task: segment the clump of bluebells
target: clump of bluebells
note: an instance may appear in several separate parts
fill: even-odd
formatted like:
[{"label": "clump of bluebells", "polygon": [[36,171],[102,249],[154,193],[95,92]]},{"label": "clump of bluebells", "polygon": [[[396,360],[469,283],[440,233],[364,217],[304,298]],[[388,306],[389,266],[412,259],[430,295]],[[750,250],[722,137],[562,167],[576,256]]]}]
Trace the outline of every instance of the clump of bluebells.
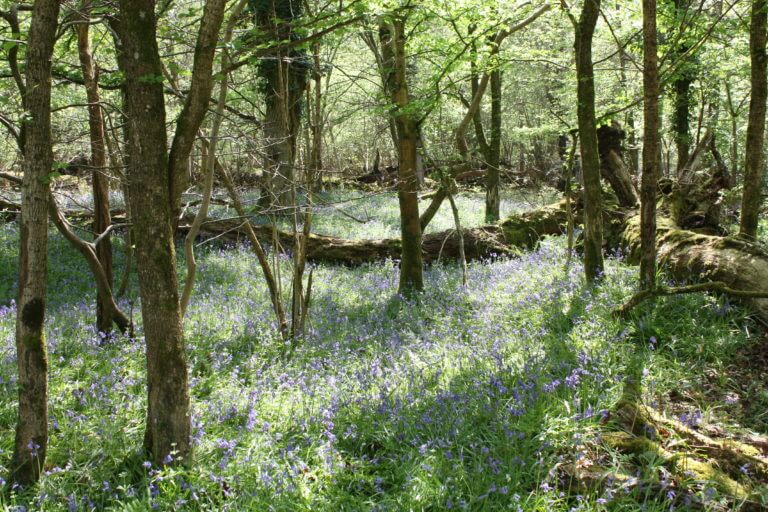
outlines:
[{"label": "clump of bluebells", "polygon": [[[649,379],[657,391],[673,378],[664,351],[666,318],[647,319],[641,328],[628,328],[609,314],[633,289],[636,271],[611,259],[604,284],[595,290],[584,289],[579,265],[564,268],[565,252],[557,239],[522,257],[471,263],[468,286],[462,286],[460,270],[454,264],[430,266],[426,274],[427,291],[415,302],[396,296],[397,267],[390,261],[355,268],[315,267],[309,332],[289,358],[278,337],[258,263],[247,246],[206,246],[199,256],[198,282],[185,324],[189,354],[194,460],[190,468],[155,468],[140,452],[144,418],[144,361],[140,322],[134,339],[118,337],[106,341],[93,328],[93,299],[86,267],[58,237],[52,236],[53,280],[51,303],[47,326],[51,366],[51,442],[44,478],[36,489],[0,498],[0,506],[50,510],[152,509],[161,510],[600,510],[640,500],[650,509],[666,510],[679,499],[662,495],[657,498],[622,483],[582,495],[563,485],[557,469],[565,459],[580,456],[620,393],[627,360],[654,324],[654,351],[648,350]],[[10,287],[0,294],[0,464],[7,463],[12,447],[15,410],[14,306]],[[697,297],[677,300],[674,307],[693,311],[674,327],[679,334],[705,327],[716,344],[734,343],[726,324],[696,317]],[[0,225],[0,283],[13,279],[15,228]],[[466,203],[481,204],[481,195],[463,197]],[[396,202],[390,195],[383,203],[390,210]],[[339,230],[359,229],[350,223]],[[283,275],[291,275],[287,260]]]}]

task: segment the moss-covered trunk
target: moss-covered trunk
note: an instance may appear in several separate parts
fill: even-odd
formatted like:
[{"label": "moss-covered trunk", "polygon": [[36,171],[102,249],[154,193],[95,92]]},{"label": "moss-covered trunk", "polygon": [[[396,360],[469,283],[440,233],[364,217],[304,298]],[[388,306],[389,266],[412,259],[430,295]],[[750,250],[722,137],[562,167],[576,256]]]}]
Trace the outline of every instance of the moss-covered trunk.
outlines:
[{"label": "moss-covered trunk", "polygon": [[185,460],[190,452],[190,426],[187,364],[179,302],[172,220],[171,182],[168,171],[168,153],[161,65],[157,44],[154,2],[150,0],[121,0],[120,5],[120,18],[115,24],[120,41],[118,61],[125,78],[125,109],[128,117],[129,165],[127,170],[129,199],[136,252],[147,360],[148,407],[145,446],[157,464],[169,463],[170,459]]},{"label": "moss-covered trunk", "polygon": [[602,210],[602,194],[600,180],[600,166],[596,128],[594,72],[592,58],[592,41],[600,9],[600,0],[585,0],[579,20],[575,25],[575,46],[578,107],[577,111],[584,194],[584,260],[585,274],[588,281],[595,281],[603,272],[603,262],[602,245],[603,241]]},{"label": "moss-covered trunk", "polygon": [[393,105],[392,113],[397,131],[399,164],[398,169],[398,196],[400,211],[401,233],[401,254],[399,292],[406,293],[423,290],[424,285],[423,281],[422,234],[418,202],[417,150],[419,142],[419,130],[413,106],[410,101],[407,79],[407,60],[405,52],[405,19],[397,15],[388,22],[382,22],[379,33],[384,61],[384,67],[387,73],[385,82]]},{"label": "moss-covered trunk", "polygon": [[24,106],[31,119],[26,123],[24,143],[24,166],[19,263],[19,287],[17,304],[16,337],[19,401],[13,458],[10,467],[10,482],[25,486],[37,481],[43,468],[46,456],[48,439],[48,420],[47,351],[44,333],[45,308],[46,310],[49,182],[53,161],[50,115],[51,90],[50,86],[52,58],[60,2],[53,0],[39,0],[34,4],[27,46],[26,84],[23,93]]}]

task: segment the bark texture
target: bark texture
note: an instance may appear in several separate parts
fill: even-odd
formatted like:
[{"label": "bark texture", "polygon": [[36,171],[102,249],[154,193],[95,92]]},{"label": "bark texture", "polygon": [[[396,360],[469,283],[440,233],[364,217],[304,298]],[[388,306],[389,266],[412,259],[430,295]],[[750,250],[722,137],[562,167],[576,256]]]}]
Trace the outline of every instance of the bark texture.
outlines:
[{"label": "bark texture", "polygon": [[219,32],[223,19],[226,0],[206,0],[205,6],[196,42],[190,88],[185,98],[183,108],[177,119],[169,156],[167,173],[170,184],[170,198],[174,219],[179,217],[181,194],[188,184],[187,162],[200,126],[207,111],[213,88],[212,71]]},{"label": "bark texture", "polygon": [[418,203],[417,148],[419,140],[419,129],[410,99],[407,80],[407,58],[405,52],[405,19],[395,15],[390,21],[381,24],[379,34],[384,62],[384,67],[387,72],[385,82],[393,107],[392,115],[394,119],[398,141],[398,194],[401,222],[401,253],[399,293],[407,293],[423,290],[423,265],[421,249],[422,233]]},{"label": "bark texture", "polygon": [[[104,125],[98,82],[98,70],[92,54],[89,37],[89,20],[92,4],[90,0],[84,0],[78,13],[81,17],[81,22],[75,25],[79,57],[88,104],[90,145],[91,149],[90,165],[92,169],[92,191],[95,213],[93,223],[94,236],[98,237],[111,226],[109,198],[109,178],[107,174],[107,162]],[[112,247],[109,234],[103,237],[95,248],[96,255],[104,273],[105,279],[110,289],[108,294],[100,286],[97,290],[97,328],[102,332],[108,332],[112,328],[114,308],[109,304],[112,299],[111,289],[113,284]]]},{"label": "bark texture", "polygon": [[677,173],[680,174],[689,159],[692,142],[690,123],[691,107],[693,103],[691,88],[697,73],[697,64],[690,55],[686,55],[692,46],[688,43],[690,27],[685,26],[691,22],[687,12],[691,3],[691,0],[674,0],[674,17],[671,21],[678,26],[678,30],[674,37],[677,46],[672,49],[675,60],[684,59],[678,63],[672,85],[673,95],[673,107],[672,126],[677,154]]},{"label": "bark texture", "polygon": [[501,70],[496,69],[491,72],[490,80],[491,100],[490,133],[490,141],[488,145],[486,184],[486,208],[485,216],[486,222],[497,222],[500,217],[500,171],[501,141],[502,107],[501,103],[502,95],[502,79]]},{"label": "bark texture", "polygon": [[125,111],[128,118],[128,191],[137,261],[142,313],[146,342],[148,409],[144,445],[156,463],[163,464],[169,456],[184,460],[190,453],[190,427],[187,364],[179,302],[172,220],[171,181],[169,173],[161,63],[157,46],[155,8],[153,0],[121,0],[119,18],[113,22],[119,39],[118,63],[125,76],[124,91]]},{"label": "bark texture", "polygon": [[[260,204],[266,208],[272,208],[279,213],[289,213],[285,208],[292,205],[291,196],[295,178],[294,167],[296,156],[296,144],[301,124],[301,104],[307,82],[308,72],[311,66],[303,50],[277,46],[267,58],[260,61],[259,72],[265,97],[265,116],[263,131],[266,144],[265,165],[268,175],[268,185],[264,188]],[[250,4],[254,11],[258,27],[269,41],[290,41],[299,37],[294,33],[292,24],[301,18],[304,4],[298,0],[251,0]]]},{"label": "bark texture", "polygon": [[626,207],[636,207],[639,201],[638,193],[630,172],[623,160],[623,141],[626,135],[619,123],[614,122],[609,125],[602,125],[597,131],[601,175],[610,185],[615,192],[620,205]]},{"label": "bark texture", "polygon": [[37,481],[44,466],[48,440],[48,374],[47,347],[44,333],[47,287],[47,272],[49,180],[53,162],[50,116],[52,58],[60,4],[58,0],[38,0],[33,7],[27,47],[26,83],[23,92],[23,104],[31,119],[25,124],[24,151],[24,166],[19,263],[19,288],[17,304],[16,331],[19,401],[14,450],[10,468],[10,481],[25,486]]},{"label": "bark texture", "polygon": [[643,168],[641,180],[641,225],[640,283],[644,289],[654,288],[656,283],[656,192],[658,187],[659,173],[659,110],[658,106],[659,86],[657,47],[656,0],[643,0],[643,28],[644,66],[643,78],[644,92],[644,127]]},{"label": "bark texture", "polygon": [[[766,282],[768,282],[768,253],[758,245],[736,238],[702,234],[679,228],[667,217],[659,217],[657,224],[657,255],[659,264],[676,278],[683,281],[720,282],[725,283],[729,288],[745,291],[766,292]],[[640,254],[639,242],[641,223],[639,216],[633,215],[626,221],[624,229],[624,241],[628,248],[631,260],[636,260]],[[768,319],[768,298],[744,298],[755,310],[762,319]]]},{"label": "bark texture", "polygon": [[766,27],[768,20],[768,2],[764,0],[753,0],[750,29],[751,83],[751,93],[747,133],[745,172],[740,224],[740,234],[746,238],[754,240],[757,236],[757,229],[762,198],[763,182],[765,176],[764,145],[764,138],[766,111],[766,99],[768,95],[768,81],[767,74],[768,58],[766,54]]},{"label": "bark texture", "polygon": [[596,128],[594,74],[592,56],[592,42],[596,24],[600,10],[600,0],[585,0],[579,20],[575,25],[575,44],[578,106],[577,111],[584,194],[584,258],[585,274],[588,281],[593,282],[602,274],[604,269],[602,249],[603,240],[602,211],[602,194],[600,180],[600,166]]}]

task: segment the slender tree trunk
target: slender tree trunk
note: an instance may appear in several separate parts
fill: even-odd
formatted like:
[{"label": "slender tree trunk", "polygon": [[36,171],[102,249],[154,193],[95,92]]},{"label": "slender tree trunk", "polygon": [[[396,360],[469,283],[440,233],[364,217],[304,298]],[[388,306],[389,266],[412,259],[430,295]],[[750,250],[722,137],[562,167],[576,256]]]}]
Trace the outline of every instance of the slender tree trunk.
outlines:
[{"label": "slender tree trunk", "polygon": [[749,239],[756,239],[762,197],[763,183],[765,177],[764,140],[766,109],[766,98],[768,94],[768,85],[766,73],[767,58],[766,53],[766,31],[768,2],[764,0],[753,0],[750,31],[751,79],[751,93],[747,131],[745,171],[739,234]]},{"label": "slender tree trunk", "polygon": [[172,219],[171,182],[168,171],[168,148],[163,87],[160,81],[145,78],[163,76],[157,43],[154,2],[150,0],[120,0],[120,19],[114,23],[119,41],[118,63],[125,76],[125,109],[128,119],[128,188],[140,290],[142,315],[146,342],[148,409],[144,446],[157,464],[167,464],[171,459],[185,460],[191,451],[187,363],[179,301]]},{"label": "slender tree trunk", "polygon": [[644,67],[643,77],[644,85],[644,126],[643,169],[641,181],[641,228],[640,281],[643,289],[653,289],[656,284],[656,193],[659,177],[659,112],[658,107],[659,85],[657,47],[656,0],[643,0],[643,21]]},{"label": "slender tree trunk", "polygon": [[[109,198],[109,182],[106,174],[107,166],[104,125],[98,85],[98,74],[91,50],[89,38],[89,20],[91,9],[91,0],[84,0],[79,12],[82,22],[74,25],[77,35],[79,58],[84,80],[88,104],[91,153],[90,163],[92,167],[92,189],[94,205],[94,213],[93,230],[96,237],[105,232],[111,224]],[[109,287],[113,287],[112,244],[108,233],[96,247],[96,254],[105,274]],[[113,299],[99,291],[97,295],[97,328],[102,332],[111,331],[113,320],[111,313],[113,309],[109,303]]]},{"label": "slender tree trunk", "polygon": [[[490,148],[485,133],[482,121],[482,106],[480,104],[472,113],[472,122],[474,126],[476,140],[481,154],[487,165],[489,158],[489,154]],[[470,102],[464,101],[466,107],[471,109],[471,103],[478,94],[480,87],[480,77],[477,62],[478,56],[477,47],[474,39],[470,46],[470,79],[471,95]],[[476,30],[476,26],[472,25],[468,32],[471,37]]]},{"label": "slender tree trunk", "polygon": [[380,28],[380,38],[385,67],[387,71],[386,82],[393,106],[393,112],[398,138],[398,154],[399,158],[398,179],[398,194],[401,222],[402,257],[400,264],[399,292],[405,294],[423,289],[422,233],[418,204],[417,149],[419,134],[414,112],[409,111],[410,101],[407,80],[407,61],[405,53],[405,19],[395,16],[390,23],[383,23]]},{"label": "slender tree trunk", "polygon": [[501,69],[494,69],[491,73],[490,79],[491,99],[491,121],[490,139],[488,151],[486,185],[486,200],[485,211],[486,222],[497,222],[500,217],[500,169],[501,137],[502,107],[501,103],[502,83]]},{"label": "slender tree trunk", "polygon": [[[310,181],[315,183],[315,187],[321,185],[321,175],[323,167],[323,108],[322,71],[320,57],[320,42],[313,44],[313,79],[314,85],[313,89],[314,95],[312,103],[312,113],[310,125],[311,129],[311,144],[309,168],[312,175]],[[377,149],[377,160],[379,157],[379,153]]]},{"label": "slender tree trunk", "polygon": [[692,139],[690,131],[691,87],[693,81],[688,78],[683,77],[675,80],[673,85],[674,89],[674,111],[672,125],[674,132],[674,136],[677,153],[677,174],[681,173],[684,165],[688,161]]},{"label": "slender tree trunk", "polygon": [[[672,123],[673,133],[677,154],[677,166],[676,171],[679,176],[690,156],[690,151],[693,140],[691,135],[690,120],[692,102],[692,94],[691,87],[697,73],[697,64],[690,56],[682,57],[690,50],[690,45],[685,41],[686,35],[681,33],[681,43],[672,51],[680,58],[684,58],[685,62],[678,67],[673,83],[673,114]],[[675,18],[680,24],[685,23],[686,13],[690,5],[690,0],[674,0]],[[679,30],[684,31],[688,28],[683,25]]]},{"label": "slender tree trunk", "polygon": [[594,282],[604,271],[602,248],[603,237],[602,218],[602,192],[600,180],[600,167],[596,127],[594,75],[592,57],[592,40],[600,8],[600,0],[585,0],[580,18],[575,25],[576,36],[575,43],[577,83],[578,121],[581,160],[584,189],[584,256],[585,274],[588,282]]},{"label": "slender tree trunk", "polygon": [[39,0],[34,3],[26,53],[26,81],[23,97],[24,107],[30,118],[25,127],[19,269],[19,288],[17,304],[16,333],[19,403],[13,458],[10,467],[10,482],[24,486],[38,481],[45,461],[48,439],[48,422],[47,351],[44,329],[47,283],[47,271],[49,184],[53,161],[50,118],[51,76],[52,57],[59,10],[59,0]]},{"label": "slender tree trunk", "polygon": [[[639,152],[636,146],[636,139],[635,124],[634,109],[629,109],[626,115],[627,135],[627,140],[629,147],[629,161],[630,173],[637,176],[639,169]],[[619,45],[620,78],[620,82],[622,89],[625,94],[629,95],[627,76],[627,70],[630,60],[629,56],[624,45]]]},{"label": "slender tree trunk", "polygon": [[730,122],[731,139],[730,150],[730,160],[731,168],[735,174],[740,167],[739,163],[738,144],[738,120],[741,103],[737,106],[735,103],[732,95],[730,83],[726,80],[723,86],[725,86],[727,106]]},{"label": "slender tree trunk", "polygon": [[180,300],[181,317],[184,317],[187,310],[194,286],[197,268],[194,250],[194,242],[201,225],[207,217],[213,190],[214,173],[219,134],[225,108],[229,81],[229,76],[226,70],[229,64],[229,53],[228,46],[231,41],[234,29],[241,12],[245,8],[247,0],[239,0],[232,12],[225,29],[222,44],[220,71],[221,75],[215,113],[212,122],[209,144],[201,143],[203,180],[202,201],[185,241],[184,249],[187,271],[185,283]]},{"label": "slender tree trunk", "polygon": [[[361,37],[373,54],[376,61],[381,80],[383,92],[387,96],[389,93],[387,86],[387,76],[389,71],[385,68],[384,56],[382,55],[382,51],[373,32],[373,31],[364,31]],[[393,116],[388,116],[388,127],[394,150],[397,150],[398,142],[397,130]]]}]

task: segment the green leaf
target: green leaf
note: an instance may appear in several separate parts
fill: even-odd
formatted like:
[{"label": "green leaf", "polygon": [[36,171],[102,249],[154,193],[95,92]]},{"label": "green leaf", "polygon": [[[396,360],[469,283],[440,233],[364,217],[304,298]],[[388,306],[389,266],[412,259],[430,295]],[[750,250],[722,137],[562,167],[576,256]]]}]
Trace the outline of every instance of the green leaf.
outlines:
[{"label": "green leaf", "polygon": [[[57,178],[61,177],[61,173],[58,172],[58,171],[54,171],[41,178],[41,182],[44,184],[49,184]],[[55,163],[54,166],[56,165]]]}]

